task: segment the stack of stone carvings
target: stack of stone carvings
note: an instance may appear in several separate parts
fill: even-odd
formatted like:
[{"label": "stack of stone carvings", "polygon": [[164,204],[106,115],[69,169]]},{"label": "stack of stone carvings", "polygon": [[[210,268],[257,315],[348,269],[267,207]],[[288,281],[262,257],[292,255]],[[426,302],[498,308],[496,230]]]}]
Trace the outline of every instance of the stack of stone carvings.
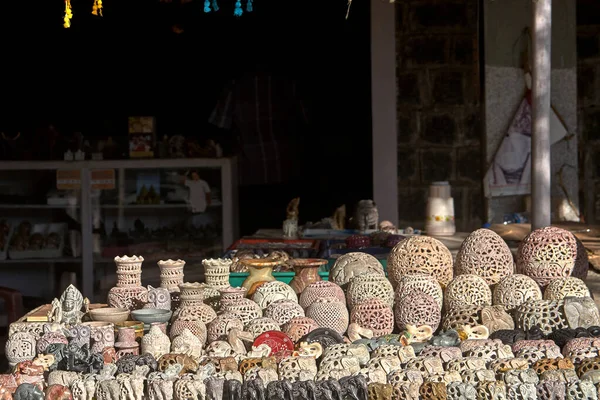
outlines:
[{"label": "stack of stone carvings", "polygon": [[433,238],[418,236],[404,239],[395,246],[388,260],[388,279],[379,261],[365,253],[350,253],[340,257],[330,271],[330,281],[305,282],[296,289],[265,274],[267,282],[254,282],[250,289],[229,287],[228,278],[232,260],[205,260],[206,283],[183,283],[184,261],[160,261],[161,287],[141,286],[142,257],[116,257],[118,283],[109,293],[108,306],[130,310],[132,318],[146,319],[146,334],[131,327],[135,322],[121,324],[115,340],[114,325],[108,321],[82,322],[87,316],[87,302],[73,285],[53,305],[49,323],[12,323],[6,353],[13,372],[0,376],[0,398],[131,399],[310,399],[596,399],[600,378],[600,317],[583,279],[587,271],[585,253],[570,233],[553,227],[532,232],[520,245],[516,267],[509,249],[500,237],[487,229],[473,232],[463,244],[455,263],[447,247]]}]

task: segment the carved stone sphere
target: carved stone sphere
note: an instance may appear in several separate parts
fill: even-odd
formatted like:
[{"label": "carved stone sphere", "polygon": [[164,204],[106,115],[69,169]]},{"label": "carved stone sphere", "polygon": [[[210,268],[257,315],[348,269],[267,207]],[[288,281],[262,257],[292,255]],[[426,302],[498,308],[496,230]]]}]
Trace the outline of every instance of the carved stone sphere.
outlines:
[{"label": "carved stone sphere", "polygon": [[347,285],[353,277],[366,273],[376,273],[385,276],[385,273],[381,264],[375,257],[369,254],[360,252],[352,252],[340,256],[330,270],[329,279],[330,280],[345,289]]},{"label": "carved stone sphere", "polygon": [[471,305],[482,306],[490,306],[492,302],[492,293],[489,286],[484,279],[476,275],[470,274],[456,276],[446,288],[444,298],[446,309],[450,309],[454,307],[462,307]]},{"label": "carved stone sphere", "polygon": [[456,257],[455,264],[455,275],[471,274],[477,275],[484,279],[488,285],[495,285],[503,278],[514,273],[514,262],[511,250],[503,239],[496,233],[488,229],[478,229],[470,234],[464,241],[461,246]]},{"label": "carved stone sphere", "polygon": [[406,325],[413,325],[417,326],[426,325],[430,326],[435,333],[441,321],[441,311],[435,299],[429,295],[422,292],[413,291],[396,303],[395,316],[397,325],[401,330],[405,329]]},{"label": "carved stone sphere", "polygon": [[395,291],[395,296],[397,301],[399,300],[414,290],[423,292],[433,297],[437,302],[441,310],[443,306],[443,290],[435,277],[427,274],[415,274],[413,275],[405,275],[401,277],[396,286]]},{"label": "carved stone sphere", "polygon": [[[572,276],[575,268],[575,261],[577,257],[577,244],[575,236],[571,232],[555,227],[545,227],[531,232],[521,243],[518,250],[517,259],[517,272],[529,276],[534,279],[543,289],[555,279],[562,277]],[[574,271],[577,273],[581,274],[581,271]]]},{"label": "carved stone sphere", "polygon": [[542,300],[542,293],[537,283],[531,278],[525,275],[518,274],[508,276],[499,282],[495,288],[493,294],[493,305],[502,305],[508,310],[514,309],[529,300]]},{"label": "carved stone sphere", "polygon": [[393,248],[388,257],[387,267],[388,271],[388,277],[395,288],[402,276],[406,275],[421,274],[427,274],[435,277],[443,288],[453,279],[453,260],[452,255],[448,248],[440,241],[431,237],[425,236],[412,236],[401,241]]},{"label": "carved stone sphere", "polygon": [[563,277],[554,280],[547,286],[544,292],[544,299],[551,300],[562,300],[566,297],[590,297],[590,292],[587,286],[583,280],[573,277]]}]

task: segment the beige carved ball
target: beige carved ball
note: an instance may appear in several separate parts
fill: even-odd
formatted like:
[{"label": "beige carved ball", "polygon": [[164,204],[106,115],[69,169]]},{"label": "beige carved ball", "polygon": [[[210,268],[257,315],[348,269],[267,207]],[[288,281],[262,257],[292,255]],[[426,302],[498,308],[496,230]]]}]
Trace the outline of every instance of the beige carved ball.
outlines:
[{"label": "beige carved ball", "polygon": [[500,281],[496,286],[493,293],[493,305],[503,305],[507,310],[511,310],[530,300],[542,300],[542,293],[538,284],[531,278],[525,275],[519,274],[514,274],[507,277]]},{"label": "beige carved ball", "polygon": [[482,306],[490,306],[492,303],[492,293],[490,288],[484,279],[476,275],[470,274],[460,275],[454,278],[445,289],[444,300],[446,309],[450,309],[456,307],[462,307],[471,305]]},{"label": "beige carved ball", "polygon": [[427,274],[435,277],[443,288],[453,279],[453,260],[452,255],[448,248],[441,242],[434,238],[426,236],[413,236],[402,240],[393,248],[388,257],[387,265],[389,278],[394,288],[398,283],[402,276],[416,274]]},{"label": "beige carved ball", "polygon": [[546,288],[544,292],[544,299],[549,300],[562,300],[567,297],[590,297],[590,292],[584,281],[578,278],[572,277],[564,277],[553,280]]},{"label": "beige carved ball", "polygon": [[478,229],[470,234],[464,241],[461,246],[456,257],[455,264],[455,275],[471,274],[480,276],[486,281],[488,285],[495,285],[503,278],[514,272],[514,262],[511,250],[503,239],[496,233],[488,229]]},{"label": "beige carved ball", "polygon": [[570,231],[555,227],[546,227],[533,231],[523,239],[518,249],[517,260],[517,272],[528,276],[535,280],[543,289],[555,279],[572,275],[574,269],[577,256],[577,242],[574,235]]},{"label": "beige carved ball", "polygon": [[412,291],[420,291],[429,295],[435,299],[440,309],[443,307],[443,290],[437,280],[433,276],[426,274],[415,274],[413,275],[405,275],[401,277],[396,286],[395,292],[395,296],[397,300],[401,299]]},{"label": "beige carved ball", "polygon": [[385,276],[385,273],[381,264],[375,257],[369,254],[360,252],[353,252],[342,255],[338,258],[330,270],[329,280],[335,283],[345,289],[351,279],[356,276],[367,273],[374,273]]},{"label": "beige carved ball", "polygon": [[387,278],[379,274],[369,273],[357,276],[351,279],[348,285],[346,293],[347,304],[350,310],[356,305],[370,299],[376,298],[386,303],[391,307],[393,307],[394,301],[394,290],[391,284]]},{"label": "beige carved ball", "polygon": [[429,295],[425,293],[417,291],[413,291],[396,303],[395,314],[396,325],[402,330],[408,325],[412,325],[416,326],[427,325],[431,327],[435,333],[441,321],[441,311],[435,299]]}]

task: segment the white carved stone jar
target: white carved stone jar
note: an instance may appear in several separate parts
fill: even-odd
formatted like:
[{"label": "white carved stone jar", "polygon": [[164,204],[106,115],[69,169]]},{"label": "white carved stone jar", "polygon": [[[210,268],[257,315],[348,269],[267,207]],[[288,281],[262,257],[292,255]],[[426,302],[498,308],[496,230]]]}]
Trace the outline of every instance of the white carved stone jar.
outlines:
[{"label": "white carved stone jar", "polygon": [[86,322],[81,325],[89,327],[90,333],[91,351],[94,353],[102,353],[103,349],[109,347],[114,347],[115,339],[115,335],[114,333],[115,329],[113,323],[105,322],[93,321],[95,322]]},{"label": "white carved stone jar", "polygon": [[130,257],[126,256],[114,258],[117,268],[117,282],[116,286],[110,289],[108,296],[108,303],[111,307],[124,308],[131,310],[142,308],[147,302],[147,288],[143,287],[141,283],[142,264],[144,260],[142,256],[135,256]]},{"label": "white carved stone jar", "polygon": [[218,289],[224,288],[230,286],[229,281],[230,270],[232,261],[231,259],[223,259],[219,258],[217,259],[206,259],[202,261],[205,271],[205,280],[207,285],[213,288]]}]

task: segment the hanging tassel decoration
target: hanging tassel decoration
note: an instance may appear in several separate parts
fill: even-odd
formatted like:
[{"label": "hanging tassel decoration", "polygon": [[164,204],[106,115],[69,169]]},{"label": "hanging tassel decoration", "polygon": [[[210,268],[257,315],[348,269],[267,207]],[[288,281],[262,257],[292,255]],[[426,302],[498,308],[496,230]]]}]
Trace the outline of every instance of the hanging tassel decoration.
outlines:
[{"label": "hanging tassel decoration", "polygon": [[212,3],[212,7],[215,12],[219,11],[219,7],[217,1],[218,0],[213,0]]},{"label": "hanging tassel decoration", "polygon": [[252,12],[253,10],[253,0],[247,0],[246,7],[246,11],[248,12]]},{"label": "hanging tassel decoration", "polygon": [[71,0],[65,0],[65,13],[63,21],[64,21],[63,26],[65,28],[70,28],[71,26],[71,20],[73,16],[71,4]]},{"label": "hanging tassel decoration", "polygon": [[92,14],[98,16],[103,16],[102,11],[103,7],[102,0],[94,0],[94,2],[92,10]]},{"label": "hanging tassel decoration", "polygon": [[234,12],[234,16],[239,17],[243,14],[243,12],[241,4],[241,0],[236,0]]},{"label": "hanging tassel decoration", "polygon": [[210,2],[209,0],[205,0],[204,3],[204,12],[207,13],[211,12],[210,6]]},{"label": "hanging tassel decoration", "polygon": [[348,0],[347,5],[347,11],[345,19],[347,20],[349,16],[350,10],[352,4],[352,0]]}]

